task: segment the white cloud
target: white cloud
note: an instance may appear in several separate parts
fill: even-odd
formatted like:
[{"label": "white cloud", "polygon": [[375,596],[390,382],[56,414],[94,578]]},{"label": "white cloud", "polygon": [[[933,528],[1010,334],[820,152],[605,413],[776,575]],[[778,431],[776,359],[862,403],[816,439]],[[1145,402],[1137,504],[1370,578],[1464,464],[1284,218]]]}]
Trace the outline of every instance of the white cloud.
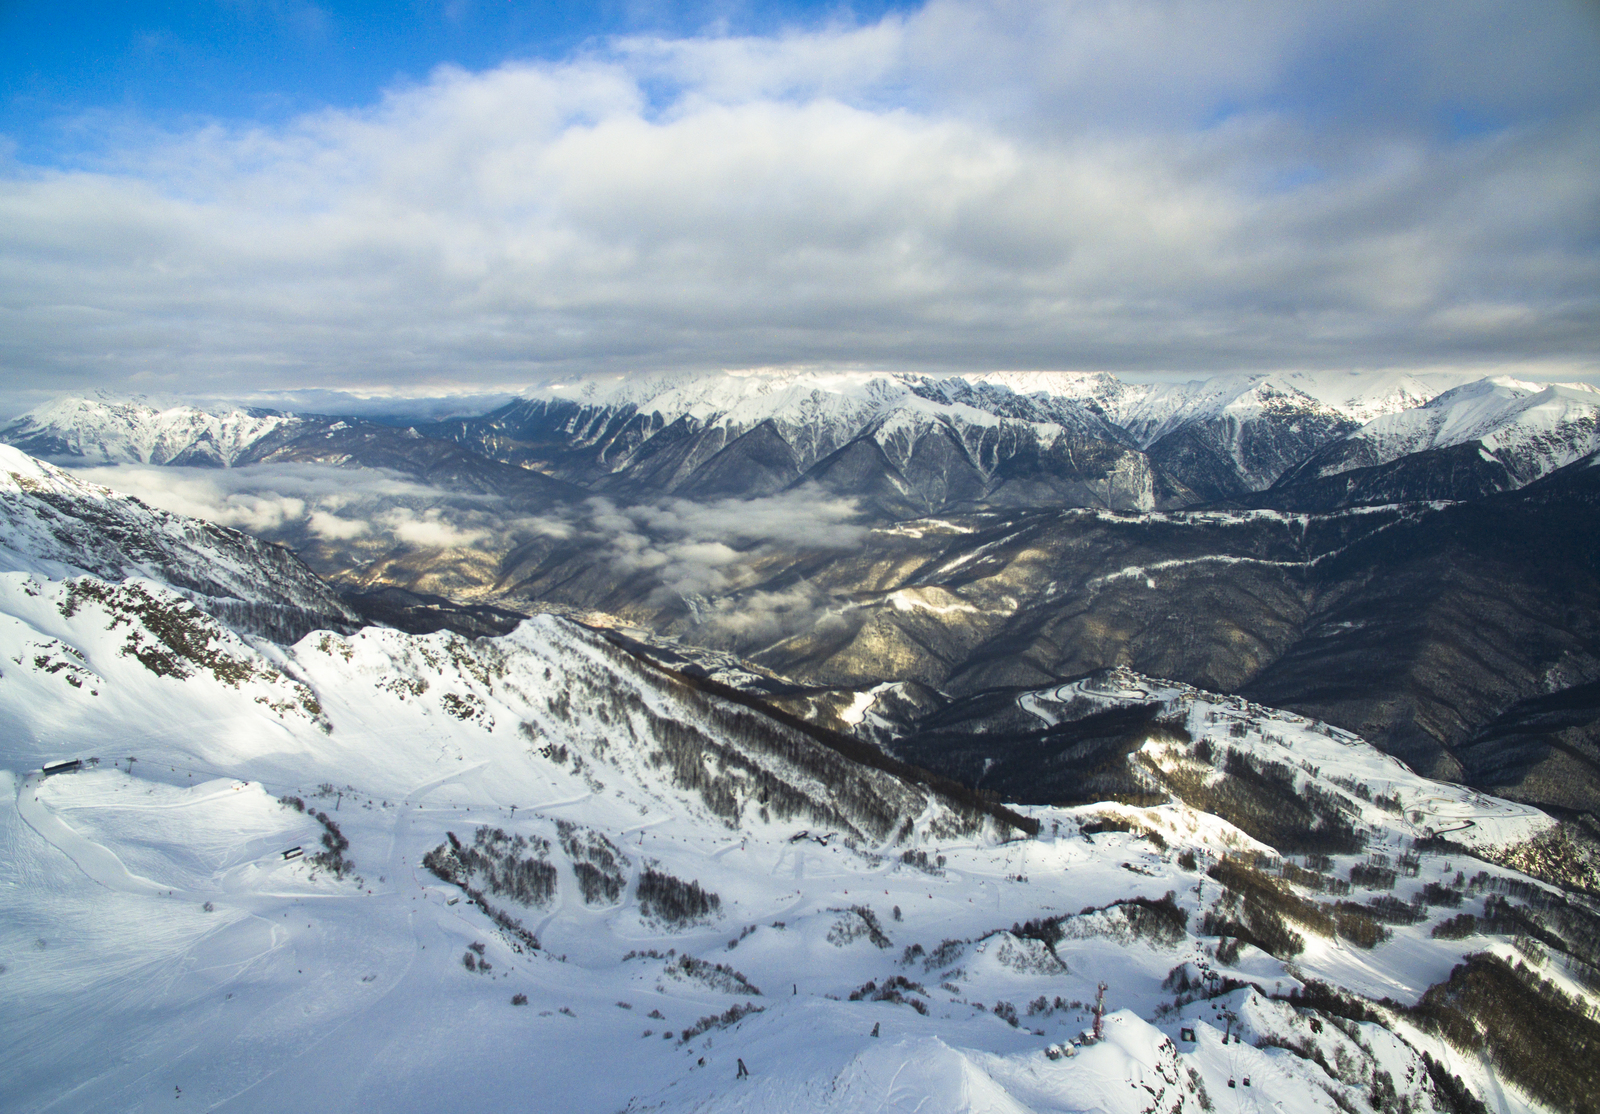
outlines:
[{"label": "white cloud", "polygon": [[938,3],[908,14],[767,38],[624,39],[562,62],[509,64],[480,74],[446,68],[366,109],[320,111],[274,129],[210,125],[179,135],[110,140],[94,168],[64,173],[13,166],[0,182],[0,356],[11,378],[187,390],[515,383],[548,372],[833,363],[915,368],[1048,367],[1197,370],[1234,366],[1361,366],[1519,360],[1594,365],[1598,348],[1600,107],[1596,18],[1576,3],[1523,19],[1507,5],[1231,4],[1206,0]]},{"label": "white cloud", "polygon": [[282,494],[270,484],[256,490],[244,489],[232,482],[237,477],[226,471],[202,468],[180,469],[135,465],[76,468],[75,473],[84,480],[130,494],[159,509],[206,520],[253,533],[269,533],[305,516],[308,503],[298,494]]},{"label": "white cloud", "polygon": [[323,511],[314,511],[308,517],[307,522],[309,531],[318,537],[329,540],[349,540],[370,533],[370,527],[366,522],[345,518]]},{"label": "white cloud", "polygon": [[415,547],[444,549],[475,546],[492,538],[493,531],[486,528],[462,528],[446,520],[443,510],[434,507],[420,515],[402,508],[386,513],[381,519],[383,526],[401,542]]},{"label": "white cloud", "polygon": [[270,464],[228,469],[118,465],[74,469],[76,476],[138,497],[152,506],[266,536],[294,540],[302,533],[331,542],[383,537],[400,544],[428,548],[478,546],[500,534],[533,533],[528,517],[514,517],[503,523],[500,508],[488,497],[444,491],[383,469],[352,469],[320,464]]}]

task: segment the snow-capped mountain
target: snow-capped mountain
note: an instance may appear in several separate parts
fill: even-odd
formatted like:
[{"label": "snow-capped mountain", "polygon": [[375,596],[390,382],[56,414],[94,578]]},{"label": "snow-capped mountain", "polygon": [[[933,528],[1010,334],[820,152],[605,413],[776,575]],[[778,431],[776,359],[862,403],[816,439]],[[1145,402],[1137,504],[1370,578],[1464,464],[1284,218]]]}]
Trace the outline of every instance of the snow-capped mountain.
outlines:
[{"label": "snow-capped mountain", "polygon": [[93,397],[65,397],[35,409],[10,422],[0,432],[0,439],[35,456],[79,459],[90,464],[132,462],[157,464],[231,466],[250,456],[259,456],[264,445],[279,445],[305,433],[305,419],[273,411],[230,407],[204,409],[184,404],[161,408],[140,399],[118,399],[104,395]]},{"label": "snow-capped mountain", "polygon": [[186,405],[159,406],[142,399],[118,400],[103,395],[91,398],[66,397],[24,414],[0,429],[0,441],[41,457],[76,466],[127,464],[240,468],[258,464],[308,463],[386,469],[453,492],[500,495],[526,511],[580,495],[574,488],[536,472],[509,466],[462,449],[457,443],[425,437],[412,427],[398,427],[358,418],[291,414],[222,405],[203,408]]},{"label": "snow-capped mountain", "polygon": [[[996,693],[964,715],[977,734],[1032,732],[1054,769],[1070,740],[1075,761],[1131,801],[1004,807],[650,661],[589,630],[546,615],[499,639],[319,630],[288,646],[243,637],[151,573],[125,579],[98,555],[136,542],[53,531],[44,512],[6,525],[0,576],[0,1046],[5,1110],[281,1109],[1068,1112],[1210,1114],[1219,1105],[1309,1114],[1363,1109],[1421,1114],[1587,1110],[1592,1098],[1599,919],[1583,897],[1532,876],[1600,886],[1568,831],[1540,811],[1422,778],[1345,731],[1234,699],[1118,670],[1052,687]],[[149,516],[143,550],[160,553],[181,522]],[[52,471],[9,458],[18,487],[59,484]]]},{"label": "snow-capped mountain", "polygon": [[1222,500],[1264,489],[1314,451],[1376,417],[1421,405],[1460,378],[1433,374],[1425,378],[1401,373],[1320,373],[1301,371],[1269,374],[1227,375],[1179,383],[1127,384],[1107,374],[999,373],[977,377],[1029,395],[1045,395],[1082,402],[1125,430],[1166,474],[1205,501]]},{"label": "snow-capped mountain", "polygon": [[480,419],[450,421],[423,428],[433,436],[453,439],[491,458],[531,467],[593,489],[611,492],[665,492],[697,496],[759,496],[807,483],[858,498],[898,516],[963,506],[1084,505],[1143,510],[1184,498],[1105,416],[1073,399],[1020,394],[1004,384],[907,376],[727,373],[712,375],[554,383]]},{"label": "snow-capped mountain", "polygon": [[1600,391],[1583,384],[1542,385],[1501,377],[1480,380],[1445,391],[1422,406],[1379,417],[1341,439],[1326,445],[1280,479],[1283,497],[1304,503],[1334,499],[1347,503],[1451,498],[1464,499],[1521,487],[1600,448]]},{"label": "snow-capped mountain", "polygon": [[1295,387],[1265,377],[1222,378],[1186,384],[1153,386],[1137,398],[1122,398],[1113,415],[1152,459],[1205,499],[1218,500],[1262,489],[1322,445],[1356,427],[1354,421]]},{"label": "snow-capped mountain", "polygon": [[1275,393],[1304,394],[1347,420],[1364,423],[1379,416],[1422,405],[1441,392],[1471,379],[1456,373],[1414,375],[1409,373],[1360,371],[1338,372],[1293,371],[1226,375],[1177,383],[1128,383],[1108,373],[1020,372],[995,372],[964,375],[969,381],[995,383],[1026,395],[1042,394],[1084,402],[1109,414],[1121,424],[1133,420],[1175,428],[1183,419],[1172,420],[1180,414],[1200,418],[1210,417],[1259,384],[1269,384]]},{"label": "snow-capped mountain", "polygon": [[758,494],[803,480],[876,498],[895,511],[923,512],[977,505],[1081,505],[1140,510],[1224,499],[1264,489],[1315,451],[1374,417],[1422,404],[1448,384],[1441,377],[1292,373],[1223,376],[1177,384],[1128,384],[1106,373],[996,372],[935,379],[908,375],[761,373],[586,380],[546,385],[483,419],[444,423],[429,433],[460,440],[488,456],[538,468],[587,486]]}]

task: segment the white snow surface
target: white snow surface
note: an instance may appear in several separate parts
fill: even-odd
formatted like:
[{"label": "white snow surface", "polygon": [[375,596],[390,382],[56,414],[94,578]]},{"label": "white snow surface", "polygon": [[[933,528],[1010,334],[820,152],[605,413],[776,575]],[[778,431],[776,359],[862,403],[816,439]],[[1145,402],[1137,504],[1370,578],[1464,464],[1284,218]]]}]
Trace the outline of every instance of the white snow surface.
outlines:
[{"label": "white snow surface", "polygon": [[550,383],[527,393],[529,397],[562,398],[592,406],[636,406],[642,411],[748,425],[767,417],[798,422],[821,415],[854,424],[906,399],[908,383],[962,382],[1004,389],[1023,397],[1039,396],[1094,405],[1149,444],[1181,423],[1228,413],[1249,417],[1266,405],[1283,405],[1285,398],[1304,408],[1322,408],[1357,422],[1421,405],[1462,380],[1462,376],[1371,372],[1349,373],[1283,372],[1221,375],[1178,383],[1128,383],[1108,373],[1021,371],[973,373],[941,380],[886,372],[751,372],[651,377],[619,376]]},{"label": "white snow surface", "polygon": [[[318,631],[287,647],[238,635],[151,577],[106,580],[73,570],[69,553],[31,554],[25,533],[0,550],[0,1049],[0,1110],[196,1110],[899,1111],[1202,1114],[1212,1108],[1334,1114],[1364,1101],[1364,1091],[1259,1038],[1306,1039],[1387,1069],[1420,1113],[1434,1109],[1418,1052],[1428,1048],[1481,1092],[1494,1084],[1485,1066],[1405,1027],[1362,1026],[1364,1049],[1333,1028],[1314,1036],[1291,1007],[1266,997],[1311,976],[1408,1001],[1484,942],[1433,939],[1421,924],[1368,952],[1315,936],[1292,967],[1246,946],[1230,966],[1192,931],[1220,887],[1176,861],[1182,849],[1207,862],[1253,843],[1226,822],[1183,806],[1034,809],[1039,837],[1007,841],[993,824],[973,826],[931,793],[872,770],[824,775],[801,739],[766,749],[738,712],[637,665],[593,631],[547,616],[491,641],[370,629],[347,636]],[[1462,838],[1505,845],[1549,825],[1542,813],[1424,780],[1354,737],[1298,718],[1123,672],[1107,683],[1043,690],[1018,699],[1046,723],[1068,702],[1159,698],[1185,708],[1195,734],[1357,777]],[[469,847],[480,829],[501,829],[554,869],[555,893],[541,904],[486,889],[486,908],[421,865],[452,834]],[[689,923],[665,923],[639,897],[647,869],[699,884],[721,903]],[[1113,901],[1171,892],[1189,915],[1191,932],[1165,943],[1135,935]],[[1161,980],[1183,963],[1259,985],[1173,1008]],[[1045,1049],[1079,1037],[1099,981],[1109,985],[1105,1040],[1052,1060]],[[1351,797],[1380,843],[1400,847],[1418,825]],[[297,846],[316,853],[331,829],[347,840],[348,872],[280,853]],[[1049,914],[1070,916],[1055,952],[1009,928]],[[1165,848],[1132,831],[1080,835],[1082,821],[1108,813],[1164,835]],[[615,893],[586,892],[578,868],[597,862],[594,847],[621,877]],[[836,820],[782,809],[780,786],[844,810]],[[1500,1112],[1533,1109],[1512,1087],[1494,1088]],[[894,812],[873,831],[859,802],[871,798]],[[40,776],[44,762],[84,758],[80,772]],[[1449,877],[1433,858],[1408,888]],[[687,731],[701,742],[669,752],[668,739]]]}]

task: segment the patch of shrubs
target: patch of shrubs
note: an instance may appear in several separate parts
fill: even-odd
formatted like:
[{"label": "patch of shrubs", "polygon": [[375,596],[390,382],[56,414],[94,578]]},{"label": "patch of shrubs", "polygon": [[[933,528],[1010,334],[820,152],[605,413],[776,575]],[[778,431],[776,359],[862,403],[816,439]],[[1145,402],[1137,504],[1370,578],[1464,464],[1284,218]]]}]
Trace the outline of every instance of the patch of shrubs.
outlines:
[{"label": "patch of shrubs", "polygon": [[679,977],[696,980],[713,989],[732,994],[747,994],[759,996],[762,992],[742,974],[730,966],[712,963],[684,954],[668,964],[667,971]]},{"label": "patch of shrubs", "polygon": [[553,899],[557,885],[557,869],[546,859],[550,846],[546,840],[536,837],[510,836],[503,829],[484,827],[477,828],[471,845],[462,844],[453,833],[447,833],[447,842],[424,855],[423,866],[441,879],[458,885],[475,884],[497,896],[507,897],[527,906],[545,906]]},{"label": "patch of shrubs", "polygon": [[1284,853],[1344,854],[1359,851],[1364,843],[1347,814],[1351,806],[1342,798],[1311,783],[1297,790],[1297,771],[1289,765],[1262,760],[1228,747],[1221,764],[1225,777],[1213,781],[1204,774],[1184,769],[1160,772],[1162,777],[1181,798],[1198,810],[1215,814]]},{"label": "patch of shrubs", "polygon": [[939,856],[932,860],[924,849],[906,849],[900,856],[901,863],[936,876],[942,876],[945,857]]},{"label": "patch of shrubs", "polygon": [[[1404,902],[1389,894],[1381,894],[1366,904],[1364,910],[1375,919],[1388,923],[1406,925],[1414,924],[1424,919],[1426,915],[1423,906]],[[1351,907],[1353,903],[1340,903],[1342,907]]]},{"label": "patch of shrubs", "polygon": [[647,867],[641,875],[637,892],[641,913],[644,917],[670,925],[687,925],[720,914],[721,897],[701,888],[696,881],[685,882],[653,867]]},{"label": "patch of shrubs", "polygon": [[1462,913],[1434,925],[1430,934],[1436,938],[1458,940],[1477,933],[1479,929],[1478,918],[1470,913]]},{"label": "patch of shrubs", "polygon": [[1154,900],[1143,897],[1134,897],[1113,902],[1111,907],[1121,907],[1136,937],[1171,947],[1185,938],[1188,922],[1188,911],[1177,905],[1173,891],[1168,891],[1162,898]]},{"label": "patch of shrubs", "polygon": [[1350,872],[1350,880],[1353,885],[1372,890],[1392,890],[1396,882],[1397,874],[1395,870],[1376,862],[1370,862],[1353,865]]},{"label": "patch of shrubs", "polygon": [[1313,979],[1306,979],[1302,988],[1292,991],[1284,1000],[1296,1008],[1310,1010],[1360,1024],[1369,1022],[1383,1024],[1384,1018],[1365,1002],[1326,983]]},{"label": "patch of shrubs", "polygon": [[624,868],[629,862],[625,855],[600,832],[583,828],[564,820],[557,820],[559,843],[571,861],[585,904],[614,904],[619,901],[626,884]]},{"label": "patch of shrubs", "polygon": [[336,877],[341,878],[353,869],[353,864],[343,856],[350,845],[348,839],[343,836],[338,824],[321,811],[312,811],[310,814],[325,828],[320,840],[324,850],[308,857],[310,861],[326,869]]},{"label": "patch of shrubs", "polygon": [[763,1011],[763,1007],[748,1002],[743,1004],[736,1004],[719,1015],[715,1014],[700,1018],[697,1022],[682,1031],[679,1043],[685,1043],[713,1029],[730,1027],[749,1015]]},{"label": "patch of shrubs", "polygon": [[1139,825],[1129,819],[1111,814],[1099,814],[1084,822],[1080,827],[1081,834],[1088,835],[1099,834],[1109,832],[1133,832],[1139,830]]},{"label": "patch of shrubs", "polygon": [[1429,905],[1438,906],[1459,907],[1462,902],[1462,895],[1458,890],[1429,881],[1424,887],[1421,893],[1422,900]]},{"label": "patch of shrubs", "polygon": [[874,981],[869,981],[849,994],[848,1001],[885,1001],[909,1006],[924,1016],[928,1015],[929,1009],[926,1003],[917,998],[907,996],[914,994],[929,995],[925,987],[902,976],[897,975],[886,980],[881,986]]},{"label": "patch of shrubs", "polygon": [[1435,1106],[1448,1114],[1490,1114],[1488,1106],[1468,1089],[1460,1077],[1450,1072],[1425,1050],[1422,1055],[1423,1062],[1434,1088]]},{"label": "patch of shrubs", "polygon": [[297,796],[285,795],[277,799],[279,804],[300,813],[307,813],[321,825],[324,830],[320,840],[323,850],[308,857],[309,861],[327,870],[339,879],[353,870],[353,864],[343,856],[350,845],[348,839],[343,836],[338,824],[323,812],[313,809],[308,810],[303,799]]},{"label": "patch of shrubs", "polygon": [[867,937],[874,946],[885,950],[892,946],[892,941],[883,931],[874,911],[867,906],[855,905],[845,909],[833,909],[842,915],[829,930],[827,938],[830,943],[842,947],[863,936]]},{"label": "patch of shrubs", "polygon": [[966,939],[947,938],[941,942],[939,946],[929,953],[924,961],[924,971],[929,972],[950,967],[960,957],[970,941]]},{"label": "patch of shrubs", "polygon": [[[1168,891],[1161,899],[1154,899],[1138,896],[1118,900],[1102,907],[1088,906],[1075,916],[1080,917],[1116,910],[1124,919],[1132,936],[1159,946],[1173,946],[1186,937],[1189,912],[1178,905],[1173,891]],[[1055,955],[1056,945],[1070,934],[1066,924],[1075,917],[1069,914],[1045,918],[1030,919],[1027,923],[1014,923],[1010,931],[1015,937],[1039,940]]]},{"label": "patch of shrubs", "polygon": [[1332,913],[1338,933],[1343,938],[1361,947],[1369,949],[1389,939],[1392,932],[1361,907],[1349,902],[1339,902],[1334,907]]},{"label": "patch of shrubs", "polygon": [[[453,832],[447,832],[448,843],[430,851],[423,858],[423,866],[443,881],[458,886],[487,917],[504,932],[514,950],[521,952],[524,946],[536,950],[540,947],[537,938],[522,925],[520,921],[490,904],[482,891],[471,884],[472,875],[463,864],[463,858],[469,858],[473,849],[462,845]],[[506,834],[495,829],[501,837]],[[555,886],[552,879],[551,892]]]},{"label": "patch of shrubs", "polygon": [[1286,920],[1291,920],[1323,935],[1331,935],[1336,929],[1334,918],[1321,908],[1299,897],[1280,881],[1236,859],[1223,859],[1207,872],[1226,887],[1222,909],[1205,915],[1205,934],[1232,936],[1254,945],[1280,959],[1300,953],[1304,947],[1304,939],[1287,925]]}]

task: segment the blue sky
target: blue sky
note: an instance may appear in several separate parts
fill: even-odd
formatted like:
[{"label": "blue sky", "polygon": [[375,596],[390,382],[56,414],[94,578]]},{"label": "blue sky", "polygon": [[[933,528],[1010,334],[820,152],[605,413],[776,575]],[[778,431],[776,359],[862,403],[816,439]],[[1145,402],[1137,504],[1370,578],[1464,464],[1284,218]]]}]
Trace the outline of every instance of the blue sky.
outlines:
[{"label": "blue sky", "polygon": [[498,390],[569,374],[802,366],[942,371],[995,369],[1106,370],[1137,378],[1283,369],[1447,369],[1589,379],[1600,366],[1600,7],[1582,0],[1236,4],[1233,0],[933,0],[920,4],[521,4],[478,0],[374,6],[271,0],[105,5],[0,1],[0,394],[104,387],[126,390]]},{"label": "blue sky", "polygon": [[770,34],[790,28],[875,20],[890,10],[912,6],[874,1],[849,6],[792,0],[770,3],[514,3],[503,0],[417,0],[393,3],[313,3],[306,0],[203,0],[197,3],[78,3],[71,0],[0,0],[0,132],[19,145],[18,155],[37,164],[68,161],[88,139],[74,123],[86,113],[102,113],[176,129],[205,117],[278,122],[327,106],[351,108],[373,103],[387,87],[425,79],[441,63],[480,71],[510,60],[554,60],[585,49],[601,49],[609,38],[620,35]]}]

